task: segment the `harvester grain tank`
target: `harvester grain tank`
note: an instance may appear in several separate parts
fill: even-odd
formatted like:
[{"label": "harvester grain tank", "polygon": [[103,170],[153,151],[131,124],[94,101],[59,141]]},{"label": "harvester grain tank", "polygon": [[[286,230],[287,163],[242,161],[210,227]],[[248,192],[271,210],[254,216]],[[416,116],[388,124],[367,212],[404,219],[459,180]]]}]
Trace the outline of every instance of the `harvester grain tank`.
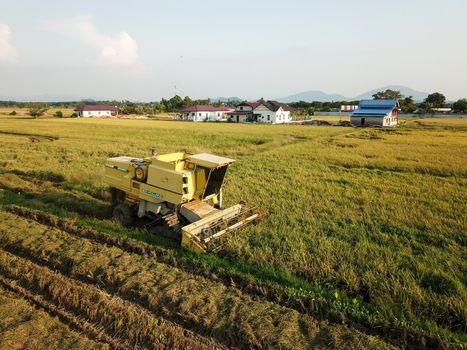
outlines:
[{"label": "harvester grain tank", "polygon": [[242,203],[222,210],[222,188],[226,171],[235,160],[206,153],[192,154],[183,152],[159,155],[153,153],[152,157],[138,158],[123,156],[110,158],[106,160],[105,181],[112,187],[113,215],[126,226],[132,225],[136,218],[148,218],[150,230],[155,233],[181,240],[182,246],[195,252],[207,252],[219,250],[221,243],[231,231],[257,221],[261,216],[260,208]]}]

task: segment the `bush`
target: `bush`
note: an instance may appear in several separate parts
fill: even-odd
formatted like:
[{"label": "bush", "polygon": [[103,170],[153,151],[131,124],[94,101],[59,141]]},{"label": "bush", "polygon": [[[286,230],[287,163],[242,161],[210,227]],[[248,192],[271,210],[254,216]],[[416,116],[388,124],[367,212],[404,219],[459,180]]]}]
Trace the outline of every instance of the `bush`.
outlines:
[{"label": "bush", "polygon": [[13,111],[8,114],[13,116],[17,115],[17,112],[13,110]]},{"label": "bush", "polygon": [[78,114],[74,112],[75,113],[72,113],[71,117],[76,118],[74,117],[78,117]]},{"label": "bush", "polygon": [[55,117],[59,118],[63,118],[63,114],[62,111],[58,110],[60,111],[58,111],[55,113]]},{"label": "bush", "polygon": [[46,105],[42,103],[30,103],[28,107],[29,114],[34,117],[37,117],[43,115],[48,109]]}]

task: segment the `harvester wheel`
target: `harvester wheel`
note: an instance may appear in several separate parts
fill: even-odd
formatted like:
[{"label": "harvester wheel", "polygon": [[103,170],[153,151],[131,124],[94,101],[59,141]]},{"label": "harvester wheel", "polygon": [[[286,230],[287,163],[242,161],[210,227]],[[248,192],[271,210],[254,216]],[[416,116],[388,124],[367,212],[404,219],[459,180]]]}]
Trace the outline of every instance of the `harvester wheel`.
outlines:
[{"label": "harvester wheel", "polygon": [[128,205],[124,204],[119,204],[114,208],[113,213],[113,217],[117,220],[123,225],[129,227],[127,226],[131,226],[134,222],[134,217],[133,213],[131,209]]},{"label": "harvester wheel", "polygon": [[125,200],[126,195],[125,192],[116,188],[113,187],[109,190],[111,190],[112,204],[115,205],[119,204],[124,202]]}]

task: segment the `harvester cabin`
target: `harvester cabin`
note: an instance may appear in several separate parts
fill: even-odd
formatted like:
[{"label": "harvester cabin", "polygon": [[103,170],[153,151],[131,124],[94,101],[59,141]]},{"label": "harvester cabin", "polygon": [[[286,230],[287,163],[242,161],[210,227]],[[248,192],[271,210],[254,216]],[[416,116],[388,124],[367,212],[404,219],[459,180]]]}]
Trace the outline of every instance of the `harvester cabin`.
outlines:
[{"label": "harvester cabin", "polygon": [[397,126],[398,122],[398,115],[399,105],[397,100],[362,100],[359,105],[359,106],[351,115],[351,124],[358,126],[369,126],[390,127]]}]

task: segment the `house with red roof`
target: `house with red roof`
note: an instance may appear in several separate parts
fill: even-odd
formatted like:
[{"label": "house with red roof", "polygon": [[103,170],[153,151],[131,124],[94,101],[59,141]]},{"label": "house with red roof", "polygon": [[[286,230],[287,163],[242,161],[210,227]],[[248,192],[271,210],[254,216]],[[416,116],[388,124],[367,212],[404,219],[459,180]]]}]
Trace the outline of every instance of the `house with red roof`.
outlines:
[{"label": "house with red roof", "polygon": [[226,114],[234,110],[233,108],[225,106],[218,106],[218,107],[210,105],[194,105],[180,110],[182,120],[199,121],[221,121],[226,119]]},{"label": "house with red roof", "polygon": [[118,109],[116,106],[106,105],[83,105],[79,106],[74,110],[78,117],[109,117],[114,116],[118,114]]},{"label": "house with red roof", "polygon": [[291,122],[292,118],[291,114],[292,110],[288,105],[274,101],[259,100],[259,101],[244,102],[239,104],[234,111],[226,113],[229,122],[251,122],[275,124]]}]

